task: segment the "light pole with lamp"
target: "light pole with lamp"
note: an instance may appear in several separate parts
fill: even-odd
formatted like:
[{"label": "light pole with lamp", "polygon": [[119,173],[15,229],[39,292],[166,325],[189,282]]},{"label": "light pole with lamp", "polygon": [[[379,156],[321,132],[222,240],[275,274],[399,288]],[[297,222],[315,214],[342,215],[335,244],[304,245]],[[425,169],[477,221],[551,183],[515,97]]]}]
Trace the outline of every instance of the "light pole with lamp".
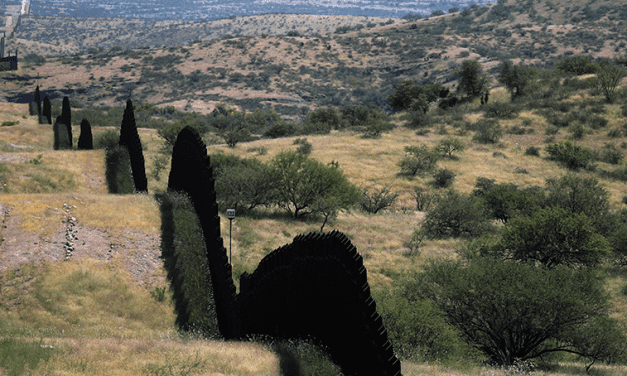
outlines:
[{"label": "light pole with lamp", "polygon": [[231,253],[232,245],[232,238],[231,233],[232,235],[232,221],[235,217],[235,209],[227,209],[226,212],[227,218],[228,218],[230,222],[229,241],[229,262],[231,265],[232,261]]}]

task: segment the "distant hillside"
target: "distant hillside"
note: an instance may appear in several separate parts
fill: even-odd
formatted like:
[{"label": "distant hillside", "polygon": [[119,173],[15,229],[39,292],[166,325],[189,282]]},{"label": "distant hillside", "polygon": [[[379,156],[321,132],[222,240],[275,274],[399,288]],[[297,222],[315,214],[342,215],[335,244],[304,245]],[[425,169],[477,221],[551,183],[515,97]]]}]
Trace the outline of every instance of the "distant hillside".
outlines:
[{"label": "distant hillside", "polygon": [[[231,36],[200,42],[203,33],[183,33],[184,25],[173,26],[170,34],[138,26],[136,33],[128,33],[127,44],[132,45],[147,44],[160,34],[163,45],[167,40],[166,35],[176,35],[181,41],[178,47],[127,50],[123,48],[97,49],[102,40],[98,33],[82,33],[84,20],[56,27],[22,29],[17,37],[21,52],[33,41],[49,43],[66,49],[91,46],[89,52],[58,58],[42,58],[43,45],[37,54],[24,57],[31,62],[14,75],[5,74],[5,94],[10,101],[31,101],[36,77],[41,88],[54,98],[69,95],[78,103],[119,106],[131,95],[134,101],[173,106],[184,111],[209,112],[219,102],[250,111],[258,107],[271,106],[282,116],[298,117],[314,108],[324,106],[341,106],[353,103],[377,105],[386,109],[386,97],[402,79],[412,79],[419,82],[441,82],[454,87],[456,78],[453,72],[465,59],[477,59],[493,78],[497,64],[507,58],[526,65],[548,67],[565,56],[580,53],[597,58],[625,54],[627,9],[615,1],[598,1],[593,3],[536,0],[510,1],[464,10],[440,17],[382,26],[326,28],[333,33],[322,35],[307,35],[316,24],[310,19],[287,16],[265,16],[254,25],[256,17],[234,20],[240,25],[250,26],[249,33],[269,33],[273,28],[269,22],[286,30],[289,21],[294,23],[289,36]],[[105,27],[119,34],[117,41],[123,41],[122,30],[132,30],[128,24],[141,21],[128,20],[124,27],[116,29],[110,23]],[[31,18],[34,24],[45,18]],[[328,18],[325,25],[336,19]]]},{"label": "distant hillside", "polygon": [[350,0],[316,1],[271,0],[261,1],[239,0],[206,0],[186,1],[146,0],[139,2],[123,2],[116,0],[82,0],[78,1],[62,0],[31,0],[31,14],[41,16],[97,17],[116,18],[123,17],[134,18],[196,20],[201,19],[211,20],[224,18],[266,14],[299,14],[374,17],[392,17],[399,18],[410,13],[426,16],[435,11],[445,11],[453,7],[462,8],[475,4],[482,5],[495,2],[494,0],[452,0],[438,1],[416,0],[400,2],[389,0]]},{"label": "distant hillside", "polygon": [[90,49],[109,49],[113,47],[121,47],[125,49],[134,49],[142,47],[169,46],[180,46],[193,41],[207,41],[228,36],[247,36],[282,35],[297,33],[308,35],[332,33],[339,28],[373,27],[381,25],[402,22],[398,19],[377,17],[325,16],[304,15],[269,14],[260,16],[251,16],[210,21],[202,20],[193,21],[114,18],[78,18],[51,16],[30,16],[24,17],[12,43],[26,54],[35,53],[44,56],[72,54]]}]

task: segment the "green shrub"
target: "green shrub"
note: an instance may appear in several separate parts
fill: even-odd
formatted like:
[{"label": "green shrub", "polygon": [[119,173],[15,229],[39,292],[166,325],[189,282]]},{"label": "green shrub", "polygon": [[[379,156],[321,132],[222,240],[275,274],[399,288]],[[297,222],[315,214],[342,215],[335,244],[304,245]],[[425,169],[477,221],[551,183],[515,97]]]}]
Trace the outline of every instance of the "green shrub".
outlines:
[{"label": "green shrub", "polygon": [[[624,351],[626,339],[614,321],[608,317],[607,296],[604,292],[603,282],[593,270],[562,267],[548,269],[512,261],[503,261],[490,258],[476,258],[469,260],[453,261],[449,259],[431,263],[420,277],[406,287],[406,293],[429,299],[462,334],[468,344],[482,351],[492,363],[508,366],[514,365],[522,359],[532,359],[541,356],[544,351],[569,351],[582,354],[595,360],[615,358]],[[510,340],[519,338],[536,338],[532,341]]]},{"label": "green shrub", "polygon": [[558,61],[555,65],[557,69],[563,72],[578,75],[591,74],[596,73],[597,67],[592,60],[590,56],[578,55],[570,56]]},{"label": "green shrub", "polygon": [[263,136],[267,138],[276,138],[287,137],[295,134],[296,130],[292,123],[283,122],[281,123],[276,123],[270,126],[263,132]]},{"label": "green shrub", "polygon": [[498,243],[504,258],[523,261],[533,264],[538,263],[552,269],[558,265],[579,266],[594,266],[600,263],[608,254],[610,249],[609,244],[603,236],[597,233],[593,219],[582,213],[573,213],[561,207],[554,206],[536,210],[529,216],[518,216],[508,221],[503,230],[502,240]]},{"label": "green shrub", "polygon": [[440,157],[437,153],[429,149],[425,144],[415,146],[406,146],[405,149],[406,156],[400,161],[401,174],[408,176],[422,175],[431,171],[434,169]]},{"label": "green shrub", "polygon": [[248,129],[240,129],[238,130],[233,130],[222,133],[222,136],[226,143],[228,147],[232,148],[236,148],[237,143],[243,142],[247,142],[252,141],[258,139],[251,135]]},{"label": "green shrub", "polygon": [[418,362],[451,360],[466,355],[472,351],[462,340],[460,334],[455,328],[448,324],[437,308],[430,301],[410,298],[401,292],[375,292],[378,312],[381,316],[389,338],[397,355],[400,359]]},{"label": "green shrub", "polygon": [[411,193],[416,203],[416,210],[421,211],[425,211],[429,209],[437,200],[439,196],[435,194],[427,192],[426,190],[420,187],[415,187]]},{"label": "green shrub", "polygon": [[600,154],[600,160],[606,163],[617,165],[621,163],[624,157],[624,153],[620,150],[616,148],[614,144],[606,144],[602,150]]},{"label": "green shrub", "polygon": [[475,123],[474,128],[476,129],[475,133],[472,138],[473,141],[484,144],[497,143],[502,136],[503,130],[498,121],[493,120],[489,119],[481,119]]},{"label": "green shrub", "polygon": [[576,123],[569,126],[568,130],[571,135],[572,138],[576,140],[581,140],[584,136],[586,133],[586,126],[585,128],[582,124]]},{"label": "green shrub", "polygon": [[627,182],[627,166],[621,166],[611,171],[601,170],[599,172],[600,176],[604,178],[621,181],[623,182]]},{"label": "green shrub", "polygon": [[499,72],[497,79],[510,92],[512,100],[514,99],[528,95],[531,91],[532,82],[535,77],[537,72],[534,68],[517,65],[516,67],[511,61],[504,61],[497,68]]},{"label": "green shrub", "polygon": [[422,111],[409,111],[406,116],[407,120],[405,124],[406,127],[412,129],[422,129],[430,126],[432,122],[432,118],[429,114]]},{"label": "green shrub", "polygon": [[546,151],[550,160],[555,160],[563,164],[568,168],[572,170],[577,170],[581,168],[591,168],[594,161],[594,155],[590,149],[577,145],[575,145],[568,141],[546,145]]},{"label": "green shrub", "polygon": [[612,61],[605,59],[598,64],[597,76],[599,80],[600,87],[608,103],[612,103],[616,96],[616,89],[621,80],[627,73],[627,71],[622,67],[613,63]]},{"label": "green shrub", "polygon": [[529,146],[525,151],[525,155],[534,156],[539,156],[539,154],[540,148],[533,146]]},{"label": "green shrub", "polygon": [[339,211],[348,209],[359,201],[360,192],[354,185],[347,180],[337,162],[325,164],[293,151],[281,152],[270,162],[270,173],[266,174],[265,179],[271,181],[275,184],[277,196],[276,205],[287,211],[295,218],[299,218],[309,215],[320,215],[324,217],[324,225],[330,217],[334,217]]},{"label": "green shrub", "polygon": [[94,149],[107,149],[105,150],[116,148],[119,144],[119,133],[114,130],[107,130],[97,135],[94,140]]},{"label": "green shrub", "polygon": [[218,154],[211,156],[211,163],[214,169],[215,185],[217,200],[221,207],[248,211],[260,206],[268,206],[275,202],[275,187],[272,181],[268,179],[269,167],[265,164],[255,158],[243,159],[236,156],[227,156]]},{"label": "green shrub", "polygon": [[309,112],[306,117],[305,122],[307,124],[321,124],[314,127],[314,128],[329,129],[338,129],[342,128],[342,121],[341,117],[336,108],[332,107],[327,108],[320,108]]},{"label": "green shrub", "polygon": [[544,195],[536,189],[519,189],[515,184],[494,184],[493,180],[478,177],[476,185],[477,189],[473,191],[473,194],[482,200],[491,217],[504,223],[506,223],[513,218],[522,215],[529,215],[542,206],[544,199]]},{"label": "green shrub", "polygon": [[510,102],[492,102],[483,106],[484,111],[487,118],[507,119],[512,119],[517,118],[521,110],[521,106],[518,104]]},{"label": "green shrub", "polygon": [[447,138],[442,140],[437,144],[436,149],[439,153],[451,159],[458,158],[455,156],[453,156],[453,153],[458,152],[463,152],[466,148],[465,144],[460,140],[456,138]]},{"label": "green shrub", "polygon": [[367,189],[363,190],[361,198],[358,204],[361,209],[365,212],[371,214],[375,214],[382,210],[386,209],[393,205],[399,194],[391,192],[388,188],[385,187],[378,190],[374,190],[370,193]]},{"label": "green shrub", "polygon": [[492,230],[492,226],[490,222],[489,215],[481,200],[474,196],[464,195],[452,189],[446,192],[443,196],[439,198],[435,206],[427,212],[423,223],[421,229],[427,237],[434,238],[461,237],[474,237],[482,235]]},{"label": "green shrub", "polygon": [[434,185],[438,188],[446,188],[451,186],[456,175],[453,171],[446,169],[440,169],[433,174],[434,181]]},{"label": "green shrub", "polygon": [[[296,150],[299,154],[307,155],[311,154],[311,152],[313,149],[313,145],[307,141],[306,137],[305,139],[302,139],[302,142],[296,143],[295,139],[295,144],[299,145]],[[301,140],[300,138],[297,140]]]},{"label": "green shrub", "polygon": [[619,129],[614,128],[610,130],[609,130],[607,134],[607,137],[612,139],[621,137],[623,134],[623,132]]}]

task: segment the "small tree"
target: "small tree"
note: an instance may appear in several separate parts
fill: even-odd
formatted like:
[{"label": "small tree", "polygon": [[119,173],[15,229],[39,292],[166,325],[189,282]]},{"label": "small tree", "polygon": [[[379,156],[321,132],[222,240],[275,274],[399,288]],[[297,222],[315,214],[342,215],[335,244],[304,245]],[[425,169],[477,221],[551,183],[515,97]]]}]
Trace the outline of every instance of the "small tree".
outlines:
[{"label": "small tree", "polygon": [[259,206],[266,205],[270,205],[276,201],[276,194],[274,181],[268,178],[270,171],[270,167],[256,159],[240,159],[233,156],[226,158],[220,155],[216,155],[211,158],[215,173],[215,188],[218,202],[225,207],[239,210],[251,210]]},{"label": "small tree", "polygon": [[320,214],[325,217],[325,221],[338,211],[344,209],[348,209],[358,201],[360,193],[358,189],[345,178],[337,163],[325,165],[305,155],[292,151],[287,151],[279,154],[272,160],[270,178],[275,182],[278,196],[277,201],[278,206],[291,213],[294,218],[298,218],[312,214]]},{"label": "small tree", "polygon": [[497,78],[499,83],[505,86],[508,91],[510,92],[512,100],[522,96],[527,95],[534,74],[532,68],[521,66],[516,66],[510,61],[503,61],[498,67],[499,73]]},{"label": "small tree", "polygon": [[587,74],[596,73],[598,67],[592,60],[590,56],[580,55],[576,55],[574,56],[570,56],[560,60],[554,66],[559,70],[567,73],[571,73],[577,75],[582,75]]},{"label": "small tree", "polygon": [[450,188],[443,196],[439,198],[435,206],[427,212],[421,228],[425,235],[431,238],[462,237],[462,236],[473,237],[482,235],[492,230],[492,226],[490,222],[489,215],[479,198],[472,196],[462,194]]},{"label": "small tree", "polygon": [[465,60],[459,69],[454,72],[459,78],[458,91],[464,94],[471,99],[476,98],[488,92],[489,88],[488,89],[489,78],[487,74],[482,72],[481,64],[476,60]]},{"label": "small tree", "polygon": [[607,102],[610,103],[614,102],[616,89],[618,85],[626,73],[625,69],[608,59],[605,59],[598,64],[597,76],[599,80],[599,84],[605,96]]},{"label": "small tree", "polygon": [[453,153],[458,152],[463,152],[466,148],[465,144],[460,140],[456,138],[447,138],[442,140],[437,144],[436,149],[439,153],[451,159],[457,159],[457,157],[453,156]]},{"label": "small tree", "polygon": [[230,130],[223,133],[222,135],[228,147],[232,148],[236,148],[237,143],[249,141],[251,138],[250,132],[246,129],[240,129],[236,130]]},{"label": "small tree", "polygon": [[378,190],[373,190],[371,194],[366,188],[362,193],[361,200],[359,201],[359,205],[363,211],[371,214],[375,214],[382,210],[386,209],[392,205],[398,197],[398,193],[391,192],[389,188],[385,187]]},{"label": "small tree", "polygon": [[318,124],[322,126],[322,128],[334,129],[338,129],[342,127],[342,120],[340,115],[337,110],[333,106],[328,108],[320,108],[310,112],[306,115],[305,123],[312,125]]},{"label": "small tree", "polygon": [[408,176],[422,175],[435,169],[439,156],[437,153],[429,149],[425,144],[415,146],[406,146],[405,149],[406,156],[400,161],[401,174]]},{"label": "small tree", "polygon": [[593,220],[598,232],[605,234],[610,211],[609,193],[604,187],[600,185],[598,180],[593,177],[582,177],[576,174],[570,173],[558,179],[554,178],[547,179],[546,183],[547,199],[548,205],[561,207],[574,214],[584,214]]},{"label": "small tree", "polygon": [[593,266],[598,264],[608,253],[610,249],[608,241],[596,232],[593,220],[584,214],[573,214],[560,207],[548,207],[536,211],[530,216],[519,216],[508,221],[503,230],[502,239],[498,246],[504,257],[525,262],[538,263],[552,269],[558,265],[579,266]]},{"label": "small tree", "polygon": [[[575,270],[565,267],[557,267],[550,270],[516,262],[482,258],[454,261],[447,260],[433,263],[427,267],[425,274],[406,288],[406,295],[424,297],[435,303],[444,314],[448,322],[458,329],[468,343],[485,354],[493,363],[508,366],[553,352],[562,351],[592,357],[609,359],[624,347],[625,338],[615,326],[605,325],[606,330],[595,332],[587,329],[598,319],[608,320],[607,303],[608,298],[604,290],[602,281],[590,270]],[[612,340],[610,348],[600,351],[588,347],[581,336],[586,335],[587,343],[600,344],[603,340],[618,336],[620,340]]]},{"label": "small tree", "polygon": [[541,207],[545,199],[543,192],[539,187],[526,189],[519,189],[515,184],[493,184],[482,190],[480,186],[479,177],[477,186],[479,189],[473,193],[481,198],[490,212],[492,217],[504,223],[506,223],[513,218],[520,215],[530,215]]},{"label": "small tree", "polygon": [[446,90],[442,84],[429,84],[425,85],[415,84],[413,80],[405,80],[396,86],[396,92],[388,96],[387,99],[391,107],[397,111],[407,110],[411,108],[415,111],[422,111],[423,113],[427,111],[430,103],[437,101],[440,96],[440,94]]},{"label": "small tree", "polygon": [[555,160],[563,164],[568,168],[572,170],[577,170],[581,168],[588,168],[594,161],[594,156],[591,150],[582,146],[576,145],[568,141],[565,141],[547,145],[545,149],[551,160]]}]

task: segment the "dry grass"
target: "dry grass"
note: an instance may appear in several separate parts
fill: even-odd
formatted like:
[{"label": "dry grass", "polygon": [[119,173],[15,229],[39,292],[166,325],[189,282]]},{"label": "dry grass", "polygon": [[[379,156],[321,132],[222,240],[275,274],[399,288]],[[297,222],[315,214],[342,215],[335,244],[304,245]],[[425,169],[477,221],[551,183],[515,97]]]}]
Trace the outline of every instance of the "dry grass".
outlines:
[{"label": "dry grass", "polygon": [[27,264],[18,269],[3,273],[0,277],[5,287],[0,303],[4,308],[0,314],[0,320],[3,324],[0,334],[4,335],[20,333],[33,336],[50,335],[59,336],[105,338],[109,337],[132,338],[165,338],[175,335],[174,316],[171,305],[166,302],[156,302],[145,289],[138,287],[122,265],[122,260],[115,258],[109,263],[86,259],[60,263]]},{"label": "dry grass", "polygon": [[148,234],[158,234],[160,227],[160,216],[158,206],[153,197],[149,195],[106,195],[71,193],[61,194],[14,194],[2,196],[2,203],[8,205],[12,208],[11,216],[20,216],[20,224],[24,231],[34,235],[38,235],[42,239],[57,230],[66,215],[63,206],[67,205],[73,208],[72,212],[80,224],[94,227],[113,232],[120,232],[124,230],[133,230]]}]

